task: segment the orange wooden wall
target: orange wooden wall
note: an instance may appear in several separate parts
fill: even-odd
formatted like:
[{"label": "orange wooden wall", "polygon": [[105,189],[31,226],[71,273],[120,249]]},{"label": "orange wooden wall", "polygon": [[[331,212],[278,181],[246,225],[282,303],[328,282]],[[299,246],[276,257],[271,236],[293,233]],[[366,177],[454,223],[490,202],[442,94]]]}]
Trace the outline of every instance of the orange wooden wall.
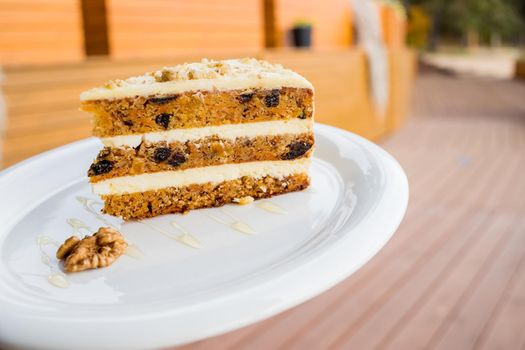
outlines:
[{"label": "orange wooden wall", "polygon": [[289,46],[288,34],[295,22],[299,20],[305,20],[313,23],[313,29],[312,43],[315,48],[337,47],[348,47],[352,42],[352,28],[350,0],[274,0],[274,6],[276,25],[278,46]]},{"label": "orange wooden wall", "polygon": [[[313,26],[313,48],[332,48],[349,47],[352,43],[352,25],[350,0],[120,0],[0,0],[0,64],[5,65],[35,63],[55,63],[77,61],[85,57],[84,40],[89,54],[100,55],[109,54],[115,58],[169,56],[197,52],[211,52],[219,50],[235,55],[235,50],[257,52],[265,47],[265,37],[267,46],[278,47],[289,46],[289,31],[298,20],[311,22]],[[390,47],[404,47],[405,21],[391,6],[378,5],[386,44]]]},{"label": "orange wooden wall", "polygon": [[83,58],[84,54],[81,16],[79,0],[0,0],[0,64],[16,65],[17,64],[77,61]]},{"label": "orange wooden wall", "polygon": [[223,0],[219,1],[201,0],[107,0],[108,24],[111,56],[121,57],[160,56],[178,54],[182,52],[210,50],[219,49],[223,50],[234,49],[258,49],[264,46],[263,12],[261,0]]},{"label": "orange wooden wall", "polygon": [[406,19],[396,11],[393,7],[386,5],[382,4],[378,4],[379,17],[381,22],[383,37],[384,42],[387,47],[394,48],[400,48],[405,46],[406,38]]}]

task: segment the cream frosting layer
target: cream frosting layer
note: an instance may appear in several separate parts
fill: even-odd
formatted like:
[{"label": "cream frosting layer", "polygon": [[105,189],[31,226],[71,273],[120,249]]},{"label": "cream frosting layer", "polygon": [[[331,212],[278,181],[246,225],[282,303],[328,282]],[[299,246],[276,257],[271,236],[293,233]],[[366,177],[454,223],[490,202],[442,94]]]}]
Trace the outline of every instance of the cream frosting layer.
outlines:
[{"label": "cream frosting layer", "polygon": [[302,76],[277,64],[271,64],[267,62],[251,58],[217,61],[204,59],[200,62],[183,64],[171,67],[166,67],[158,71],[147,73],[141,76],[133,77],[123,80],[117,80],[106,83],[104,87],[96,88],[83,92],[80,96],[80,101],[112,99],[140,96],[165,95],[174,94],[190,91],[205,90],[228,90],[289,87],[313,89],[312,84]]},{"label": "cream frosting layer", "polygon": [[283,134],[299,134],[312,132],[313,128],[313,121],[309,119],[293,119],[289,120],[260,122],[236,124],[229,124],[197,128],[178,129],[134,135],[125,135],[103,138],[100,139],[106,147],[121,147],[125,146],[134,147],[138,146],[142,141],[150,143],[165,141],[169,143],[176,142],[183,142],[200,139],[215,135],[219,135],[222,139],[233,140],[240,137],[273,136]]},{"label": "cream frosting layer", "polygon": [[277,178],[282,178],[292,174],[307,173],[311,162],[310,158],[301,158],[301,159],[289,161],[275,161],[253,162],[234,164],[225,164],[221,165],[187,169],[178,171],[169,171],[120,177],[108,179],[92,184],[93,193],[100,195],[114,195],[128,193],[142,192],[170,187],[180,187],[193,184],[214,183],[219,183],[232,180],[246,176],[257,178],[267,176],[271,176]]}]

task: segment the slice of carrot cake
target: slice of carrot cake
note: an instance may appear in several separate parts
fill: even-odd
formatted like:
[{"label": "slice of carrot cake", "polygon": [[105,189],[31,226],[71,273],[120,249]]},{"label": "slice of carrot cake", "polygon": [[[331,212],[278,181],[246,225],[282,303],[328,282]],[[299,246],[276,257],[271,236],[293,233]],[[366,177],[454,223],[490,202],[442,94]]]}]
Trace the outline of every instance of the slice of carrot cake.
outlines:
[{"label": "slice of carrot cake", "polygon": [[81,94],[81,109],[92,114],[94,135],[100,138],[104,145],[88,172],[94,193],[100,195],[104,202],[103,212],[127,219],[138,219],[199,208],[219,206],[249,196],[257,199],[304,189],[309,185],[308,171],[314,144],[313,127],[313,87],[307,80],[298,74],[281,66],[254,59],[217,61],[206,60],[196,63],[178,65],[124,80],[112,81],[99,88],[92,89]]}]

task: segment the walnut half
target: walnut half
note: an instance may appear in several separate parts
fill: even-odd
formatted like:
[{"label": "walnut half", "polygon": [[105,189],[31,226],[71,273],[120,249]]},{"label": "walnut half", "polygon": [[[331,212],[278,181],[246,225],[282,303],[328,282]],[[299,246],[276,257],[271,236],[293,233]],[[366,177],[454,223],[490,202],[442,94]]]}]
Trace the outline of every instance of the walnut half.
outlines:
[{"label": "walnut half", "polygon": [[121,255],[125,252],[128,245],[124,240],[123,236],[117,231],[108,227],[101,227],[96,233],[91,236],[86,236],[81,240],[74,236],[67,239],[58,249],[56,256],[60,260],[65,259],[64,268],[66,272],[77,272],[89,269],[94,269],[109,266]]}]

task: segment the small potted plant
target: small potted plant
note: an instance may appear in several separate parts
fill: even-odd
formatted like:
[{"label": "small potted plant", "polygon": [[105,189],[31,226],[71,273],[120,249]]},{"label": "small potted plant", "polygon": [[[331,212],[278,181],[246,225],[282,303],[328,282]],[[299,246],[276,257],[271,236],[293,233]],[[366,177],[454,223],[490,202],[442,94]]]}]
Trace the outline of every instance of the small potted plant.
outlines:
[{"label": "small potted plant", "polygon": [[312,23],[308,21],[303,20],[299,20],[294,23],[291,31],[292,33],[292,42],[294,47],[307,48],[311,46],[312,28]]}]

